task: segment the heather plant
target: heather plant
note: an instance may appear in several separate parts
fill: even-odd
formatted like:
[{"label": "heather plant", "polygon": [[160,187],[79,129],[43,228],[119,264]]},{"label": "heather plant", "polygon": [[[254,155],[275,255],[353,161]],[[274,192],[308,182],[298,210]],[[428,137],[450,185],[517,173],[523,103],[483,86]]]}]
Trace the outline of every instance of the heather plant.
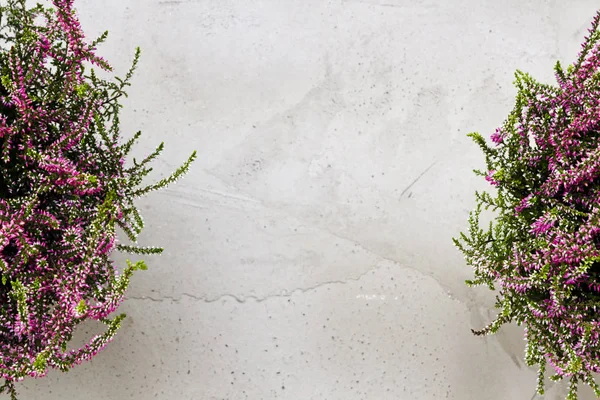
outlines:
[{"label": "heather plant", "polygon": [[[141,254],[159,254],[163,248],[134,245],[145,224],[133,200],[176,181],[186,172],[196,156],[196,151],[174,173],[154,184],[142,186],[142,180],[152,169],[148,164],[163,151],[163,143],[144,159],[126,168],[125,161],[140,132],[127,141],[121,141],[119,123],[120,101],[138,63],[141,51],[137,48],[132,66],[123,79],[101,80],[95,71],[113,71],[107,61],[95,54],[96,46],[107,39],[107,31],[91,43],[86,41],[73,7],[73,0],[52,0],[52,8],[39,4],[29,8],[24,0],[9,0],[0,4],[0,374],[5,382],[0,391],[16,399],[15,383],[27,376],[42,378],[50,368],[65,371],[97,354],[113,337],[125,315],[110,316],[121,303],[134,271],[147,268],[144,261],[130,262],[120,270],[109,257],[113,251]],[[87,319],[106,323],[106,332],[92,338],[86,346],[67,351],[75,328]],[[116,236],[117,225],[133,244],[121,244]]]},{"label": "heather plant", "polygon": [[[565,70],[557,62],[555,68],[556,84],[550,85],[537,82],[527,74],[517,70],[515,84],[518,90],[515,106],[502,126],[491,135],[491,145],[478,133],[469,134],[485,154],[486,171],[474,171],[494,186],[493,193],[483,191],[475,193],[477,207],[470,213],[468,234],[462,233],[454,241],[474,270],[474,279],[467,281],[467,285],[486,285],[492,290],[498,288],[495,306],[500,309],[496,318],[486,327],[472,333],[479,335],[496,333],[503,324],[514,322],[525,327],[525,361],[529,366],[539,366],[537,392],[543,394],[547,364],[554,370],[550,380],[569,379],[568,400],[577,399],[578,383],[588,384],[600,398],[600,388],[592,375],[600,371],[600,222],[600,11],[595,17],[577,60]],[[482,210],[491,210],[494,218],[484,230],[479,222]]]}]

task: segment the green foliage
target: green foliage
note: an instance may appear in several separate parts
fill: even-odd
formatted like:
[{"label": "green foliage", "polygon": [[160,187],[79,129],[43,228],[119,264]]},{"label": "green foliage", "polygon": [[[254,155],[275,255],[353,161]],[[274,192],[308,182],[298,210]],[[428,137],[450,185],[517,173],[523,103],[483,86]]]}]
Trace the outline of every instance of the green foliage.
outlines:
[{"label": "green foliage", "polygon": [[[515,322],[526,326],[525,362],[530,366],[538,365],[537,392],[543,396],[545,371],[549,364],[556,373],[549,378],[554,381],[569,379],[568,400],[577,400],[577,388],[580,383],[588,384],[600,399],[600,388],[591,374],[600,372],[600,216],[600,53],[600,11],[595,17],[578,59],[565,70],[558,61],[554,66],[557,85],[542,84],[523,71],[516,71],[514,84],[517,90],[514,106],[502,125],[491,137],[492,145],[488,144],[482,135],[475,133],[468,134],[485,155],[486,171],[474,170],[475,174],[484,177],[494,188],[493,192],[479,191],[475,193],[476,206],[469,214],[467,231],[452,240],[473,269],[474,277],[466,281],[468,286],[485,285],[498,293],[495,306],[499,311],[496,318],[481,330],[472,330],[475,335],[495,334],[503,324]],[[494,219],[485,228],[480,221],[483,210],[494,212]]]},{"label": "green foliage", "polygon": [[[3,344],[0,354],[0,373],[6,380],[0,391],[16,399],[15,383],[28,376],[41,377],[51,368],[67,371],[81,362],[90,359],[112,340],[125,315],[110,316],[122,301],[134,272],[148,269],[145,261],[129,262],[121,274],[110,258],[112,251],[145,255],[160,254],[164,249],[116,243],[116,227],[120,227],[133,244],[144,228],[144,220],[134,201],[141,196],[168,186],[187,173],[196,157],[196,150],[173,173],[153,184],[142,186],[142,181],[152,171],[151,164],[164,151],[164,142],[140,162],[134,159],[132,168],[125,168],[124,163],[142,132],[136,132],[130,140],[121,141],[120,116],[122,98],[128,96],[127,91],[140,60],[141,50],[136,47],[131,66],[123,77],[101,79],[96,70],[113,71],[107,61],[95,54],[96,46],[107,40],[108,32],[87,43],[70,0],[52,0],[53,8],[38,4],[30,8],[25,0],[8,0],[0,5],[0,164],[0,315]],[[102,321],[107,329],[80,349],[66,351],[76,326],[89,319]]]}]

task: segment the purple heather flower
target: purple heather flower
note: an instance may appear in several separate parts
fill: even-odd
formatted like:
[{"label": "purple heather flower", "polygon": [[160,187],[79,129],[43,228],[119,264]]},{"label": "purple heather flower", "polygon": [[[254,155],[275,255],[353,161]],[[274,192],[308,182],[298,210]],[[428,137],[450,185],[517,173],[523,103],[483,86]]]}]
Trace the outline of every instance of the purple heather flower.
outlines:
[{"label": "purple heather flower", "polygon": [[504,139],[505,135],[501,130],[499,127],[490,137],[492,141],[493,142],[497,145],[498,145],[502,144]]},{"label": "purple heather flower", "polygon": [[[511,299],[511,319],[517,316],[526,322],[527,339],[561,377],[573,375],[570,354],[580,357],[581,373],[600,371],[600,317],[595,293],[600,293],[600,283],[597,270],[600,259],[600,86],[597,79],[600,66],[600,11],[596,16],[578,62],[565,71],[557,68],[556,75],[558,86],[537,84],[528,76],[518,72],[519,96],[516,106],[505,124],[491,135],[492,142],[499,146],[486,152],[488,170],[485,180],[498,188],[499,196],[494,200],[501,210],[493,236],[474,231],[473,242],[465,253],[479,280],[499,287],[502,299]],[[496,171],[502,171],[501,179]],[[487,202],[481,199],[479,206]],[[492,332],[491,328],[481,332]],[[529,361],[540,362],[539,358]]]},{"label": "purple heather flower", "polygon": [[[6,51],[8,77],[11,87],[7,87],[8,94],[0,96],[3,107],[13,108],[16,116],[10,123],[5,115],[0,116],[0,137],[5,144],[0,150],[0,158],[9,165],[24,165],[32,178],[21,188],[33,196],[20,203],[0,198],[0,267],[2,275],[25,300],[16,307],[6,307],[0,315],[0,324],[5,327],[4,340],[0,340],[0,375],[9,382],[22,379],[22,375],[43,376],[47,372],[32,368],[40,353],[48,353],[48,366],[66,369],[92,357],[110,341],[115,331],[94,338],[81,349],[65,353],[61,348],[82,318],[103,319],[116,310],[122,300],[129,272],[121,277],[111,261],[104,261],[116,246],[114,230],[105,224],[108,219],[122,221],[125,215],[121,206],[114,204],[107,208],[100,233],[94,233],[92,227],[99,212],[94,203],[102,204],[110,183],[120,182],[127,176],[120,147],[109,143],[113,164],[101,165],[98,155],[82,144],[84,136],[89,141],[94,139],[95,120],[103,110],[103,98],[92,91],[81,94],[78,89],[84,81],[83,66],[86,61],[108,71],[110,67],[84,39],[83,33],[72,7],[73,0],[54,0],[55,15],[48,19],[44,30],[34,31],[37,42],[28,44],[34,57],[25,63],[14,47]],[[49,88],[55,84],[56,77],[50,68],[55,61],[65,68],[60,94],[64,105],[78,104],[77,115],[67,106],[57,106],[53,98],[37,98],[38,87]],[[7,305],[14,293],[5,288],[0,291],[0,300]],[[59,198],[64,194],[65,200],[42,204],[43,193]],[[58,41],[66,44],[66,49],[52,47]],[[98,296],[96,285],[103,285],[102,295]],[[83,300],[86,305],[86,310],[77,308]],[[60,127],[59,133],[51,131],[51,127]],[[125,195],[121,188],[119,198]]]},{"label": "purple heather flower", "polygon": [[530,202],[534,196],[533,194],[529,194],[529,195],[522,199],[520,203],[520,204],[515,207],[515,212],[518,213],[522,212],[525,209],[531,206],[531,204]]},{"label": "purple heather flower", "polygon": [[489,173],[485,176],[486,181],[488,181],[491,185],[496,186],[500,183],[492,177],[496,172],[495,170],[491,170],[487,172]]}]

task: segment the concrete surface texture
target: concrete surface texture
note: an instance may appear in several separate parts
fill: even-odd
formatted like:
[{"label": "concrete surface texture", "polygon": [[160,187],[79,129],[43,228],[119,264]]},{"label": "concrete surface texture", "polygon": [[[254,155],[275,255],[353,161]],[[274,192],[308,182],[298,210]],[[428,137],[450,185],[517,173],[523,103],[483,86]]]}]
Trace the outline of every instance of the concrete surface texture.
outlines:
[{"label": "concrete surface texture", "polygon": [[[573,62],[598,5],[596,1],[490,0],[78,0],[75,4],[90,39],[109,29],[109,41],[99,49],[122,77],[131,62],[135,46],[142,46],[142,59],[123,112],[124,138],[141,128],[143,135],[134,155],[148,155],[162,139],[167,146],[151,177],[153,182],[171,172],[196,148],[200,156],[187,176],[174,185],[139,201],[147,226],[138,243],[166,247],[163,256],[147,257],[149,270],[136,274],[122,311],[130,315],[114,342],[92,361],[66,374],[52,371],[46,379],[25,381],[20,388],[24,399],[159,399],[420,400],[439,399],[472,400],[564,399],[564,385],[551,385],[546,397],[535,396],[535,371],[524,365],[522,328],[507,326],[494,337],[473,337],[469,328],[481,328],[495,316],[493,294],[463,286],[472,273],[450,240],[462,230],[474,201],[474,191],[488,186],[470,171],[483,166],[483,155],[465,134],[476,130],[488,136],[510,112],[516,91],[512,85],[514,69],[523,69],[545,82],[552,82],[554,61]],[[80,337],[92,336],[94,327],[88,327]],[[581,399],[592,399],[588,390],[581,390]]]}]

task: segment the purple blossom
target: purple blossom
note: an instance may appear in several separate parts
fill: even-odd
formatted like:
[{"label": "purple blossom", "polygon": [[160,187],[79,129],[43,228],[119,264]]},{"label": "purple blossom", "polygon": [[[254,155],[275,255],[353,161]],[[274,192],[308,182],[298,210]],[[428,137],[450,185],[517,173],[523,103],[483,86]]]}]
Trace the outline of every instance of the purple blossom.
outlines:
[{"label": "purple blossom", "polygon": [[551,215],[544,215],[531,224],[530,233],[537,236],[541,235],[547,232],[552,229],[556,221],[552,219]]},{"label": "purple blossom", "polygon": [[[499,306],[504,308],[496,320],[476,334],[494,333],[502,323],[514,320],[525,324],[529,350],[527,354],[529,364],[549,364],[560,377],[572,377],[588,382],[590,372],[600,372],[600,302],[597,297],[600,292],[600,80],[600,11],[595,18],[578,60],[565,70],[557,65],[555,74],[558,85],[541,85],[524,73],[517,72],[518,100],[509,117],[491,136],[493,148],[478,142],[484,149],[488,171],[484,179],[497,188],[497,196],[478,196],[478,206],[471,216],[470,236],[455,241],[472,267],[478,282],[498,287]],[[489,232],[480,230],[477,224],[482,207],[491,205],[500,211]]]},{"label": "purple blossom", "polygon": [[531,206],[531,200],[532,200],[534,196],[533,194],[529,194],[529,195],[522,199],[520,203],[515,208],[515,212],[518,213],[522,212],[525,209]]},{"label": "purple blossom", "polygon": [[499,145],[503,143],[505,135],[504,132],[503,133],[499,127],[490,137],[492,141],[493,142],[497,145]]},{"label": "purple blossom", "polygon": [[[46,15],[44,27],[28,26],[30,34],[0,53],[7,72],[1,83],[4,90],[0,102],[9,111],[0,116],[0,176],[11,176],[9,180],[0,179],[0,345],[0,376],[7,381],[0,393],[7,389],[14,395],[14,382],[22,380],[25,376],[42,377],[50,367],[65,370],[91,358],[111,341],[123,316],[106,319],[120,306],[133,271],[143,267],[143,262],[128,265],[121,273],[108,255],[122,247],[116,238],[115,225],[121,226],[133,241],[141,229],[141,217],[131,203],[134,198],[172,182],[185,172],[195,157],[195,152],[182,167],[162,183],[139,189],[134,181],[145,174],[141,167],[124,168],[127,149],[120,142],[116,101],[92,80],[84,75],[84,64],[89,63],[105,71],[111,71],[110,65],[95,53],[95,47],[87,43],[73,7],[73,0],[53,0],[54,11],[37,8],[26,11],[24,1],[1,7],[2,15],[24,24],[37,16]],[[64,350],[75,327],[85,319],[100,320],[107,324],[106,332],[90,339],[87,345],[71,351]],[[142,249],[130,245],[126,251],[141,254],[160,254],[161,248]],[[58,73],[50,67],[57,63],[61,69]],[[18,23],[12,29],[22,29]],[[137,62],[139,49],[132,70]]]},{"label": "purple blossom", "polygon": [[488,181],[491,185],[496,186],[498,186],[499,182],[495,179],[493,177],[496,172],[495,170],[490,170],[485,177],[486,181]]}]

